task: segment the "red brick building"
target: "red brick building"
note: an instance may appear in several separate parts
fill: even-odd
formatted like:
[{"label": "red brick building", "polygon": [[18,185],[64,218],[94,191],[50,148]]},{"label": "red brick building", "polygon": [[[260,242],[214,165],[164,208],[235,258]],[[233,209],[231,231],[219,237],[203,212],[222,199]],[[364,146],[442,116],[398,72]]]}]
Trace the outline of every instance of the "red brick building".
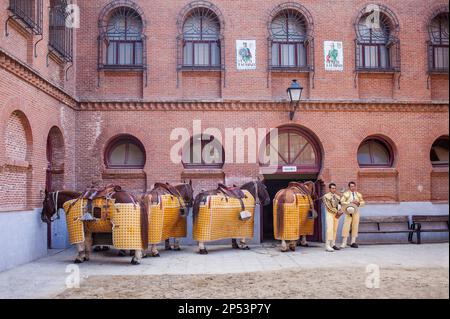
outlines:
[{"label": "red brick building", "polygon": [[[156,181],[178,182],[192,178],[197,191],[222,182],[238,184],[259,177],[266,179],[272,194],[288,180],[313,179],[323,186],[334,180],[343,189],[350,180],[356,181],[369,204],[367,212],[393,214],[421,210],[426,213],[448,212],[448,148],[449,142],[448,99],[448,5],[446,1],[380,1],[374,4],[357,0],[333,1],[199,1],[81,0],[69,2],[57,0],[1,0],[0,5],[0,176],[0,214],[9,224],[3,227],[30,233],[18,226],[22,217],[31,220],[29,227],[45,239],[37,218],[44,189],[83,189],[94,181],[115,182],[137,193],[148,191]],[[263,166],[254,163],[203,165],[171,162],[170,150],[176,142],[169,139],[174,128],[187,128],[192,134],[193,120],[201,120],[203,128],[217,128],[224,135],[226,128],[280,128],[282,148],[278,172],[266,174]],[[237,39],[256,45],[256,68],[242,71],[237,66]],[[296,78],[305,90],[293,121],[289,119],[290,104],[285,91]],[[335,41],[343,60],[337,71],[327,69],[325,41]],[[79,28],[67,28],[66,17],[77,27],[77,11],[80,17]],[[270,233],[268,216],[262,220],[264,233]],[[67,4],[75,4],[70,15],[64,10]]]}]

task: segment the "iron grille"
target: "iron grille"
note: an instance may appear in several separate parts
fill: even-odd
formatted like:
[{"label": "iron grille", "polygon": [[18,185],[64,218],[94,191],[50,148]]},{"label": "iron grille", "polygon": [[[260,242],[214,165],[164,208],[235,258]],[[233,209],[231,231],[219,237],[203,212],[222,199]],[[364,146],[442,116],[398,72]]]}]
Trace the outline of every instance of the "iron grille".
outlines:
[{"label": "iron grille", "polygon": [[49,17],[49,42],[50,50],[57,53],[65,62],[73,62],[73,29],[66,26],[66,21],[70,14],[66,11],[67,6],[67,2],[63,0],[58,2],[58,4],[50,8]]},{"label": "iron grille", "polygon": [[42,35],[43,31],[43,0],[10,0],[9,6],[9,10],[12,14],[12,18],[13,18],[23,23],[24,27],[28,29],[34,34],[38,35]]}]

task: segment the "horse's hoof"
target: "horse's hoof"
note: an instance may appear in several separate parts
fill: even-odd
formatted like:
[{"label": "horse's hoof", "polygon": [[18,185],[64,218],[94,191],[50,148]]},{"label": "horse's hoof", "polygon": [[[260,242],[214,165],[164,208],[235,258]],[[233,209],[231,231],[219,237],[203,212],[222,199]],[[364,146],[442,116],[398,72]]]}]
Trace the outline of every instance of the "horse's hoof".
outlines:
[{"label": "horse's hoof", "polygon": [[286,249],[281,249],[281,250],[282,253],[286,253],[290,250]]},{"label": "horse's hoof", "polygon": [[174,250],[174,248],[173,250],[171,246],[167,246],[166,245],[165,250],[168,251]]},{"label": "horse's hoof", "polygon": [[309,247],[309,244],[308,243],[302,244],[304,243],[300,243],[296,246],[303,247]]},{"label": "horse's hoof", "polygon": [[244,250],[250,250],[250,247],[248,246],[246,246],[240,249]]},{"label": "horse's hoof", "polygon": [[156,258],[161,256],[160,255],[159,253],[153,253],[152,252],[151,257],[155,258],[156,256]]},{"label": "horse's hoof", "polygon": [[84,262],[84,259],[83,261],[79,259],[75,259],[74,262],[76,264],[80,264]]},{"label": "horse's hoof", "polygon": [[125,257],[126,255],[125,251],[120,250],[118,254],[119,257]]},{"label": "horse's hoof", "polygon": [[203,255],[207,255],[208,253],[209,252],[205,249],[201,249],[200,251],[199,249],[199,254]]},{"label": "horse's hoof", "polygon": [[148,258],[149,257],[148,254],[144,254],[143,253],[142,258]]},{"label": "horse's hoof", "polygon": [[132,265],[140,265],[140,262],[138,261],[133,259],[131,262]]},{"label": "horse's hoof", "polygon": [[181,251],[181,248],[179,247],[175,248],[171,249],[174,251]]},{"label": "horse's hoof", "polygon": [[294,247],[289,247],[290,250],[294,252],[296,251],[296,248]]},{"label": "horse's hoof", "polygon": [[135,251],[130,251],[130,257],[134,257],[135,255]]},{"label": "horse's hoof", "polygon": [[90,261],[90,258],[86,257],[84,258],[84,262],[86,262]]}]

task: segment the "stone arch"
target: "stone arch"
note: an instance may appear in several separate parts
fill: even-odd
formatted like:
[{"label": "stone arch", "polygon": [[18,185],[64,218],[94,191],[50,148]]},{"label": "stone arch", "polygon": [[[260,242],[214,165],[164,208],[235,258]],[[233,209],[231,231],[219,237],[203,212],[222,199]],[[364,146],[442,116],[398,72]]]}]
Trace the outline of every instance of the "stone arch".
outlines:
[{"label": "stone arch", "polygon": [[[277,173],[282,173],[283,162],[288,166],[296,166],[299,170],[304,170],[311,174],[316,174],[319,176],[322,171],[324,154],[322,144],[316,134],[308,128],[297,124],[288,124],[277,127],[279,136],[282,134],[289,134],[289,159],[287,159],[283,156],[281,156],[282,163],[278,163]],[[296,151],[297,150],[291,151],[291,144],[295,143],[295,141],[291,141],[290,135],[296,136],[296,140],[301,140],[306,143]],[[311,153],[311,157],[305,165],[300,161],[298,159],[307,148]],[[270,144],[269,134],[267,135],[263,145],[261,146],[261,150],[265,150]],[[302,174],[302,171],[298,171],[294,174]]]},{"label": "stone arch", "polygon": [[110,15],[116,9],[122,7],[126,7],[131,9],[135,11],[140,17],[142,21],[142,33],[145,34],[147,27],[147,20],[145,16],[144,10],[138,5],[134,2],[129,0],[122,0],[118,1],[112,1],[104,6],[99,16],[98,25],[100,34],[105,34],[107,31],[107,27]]},{"label": "stone arch", "polygon": [[31,126],[26,114],[19,110],[14,110],[8,117],[3,134],[3,144],[5,151],[5,164],[0,173],[0,196],[2,199],[1,209],[22,210],[30,208],[32,177],[32,168],[31,163],[32,159],[33,141]]}]

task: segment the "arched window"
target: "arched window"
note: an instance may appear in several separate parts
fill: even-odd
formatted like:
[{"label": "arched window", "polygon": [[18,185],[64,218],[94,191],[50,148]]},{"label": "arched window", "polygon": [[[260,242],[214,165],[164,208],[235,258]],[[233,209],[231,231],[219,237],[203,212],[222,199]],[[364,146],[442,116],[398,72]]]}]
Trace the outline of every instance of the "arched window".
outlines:
[{"label": "arched window", "polygon": [[307,32],[307,23],[305,18],[299,11],[287,9],[281,12],[272,20],[270,28],[272,36],[272,67],[307,67],[307,50],[306,46]]},{"label": "arched window", "polygon": [[105,154],[105,160],[107,168],[133,168],[140,169],[144,168],[146,160],[145,148],[139,140],[132,136],[128,135],[122,135],[115,138],[111,141],[107,147]]},{"label": "arched window", "polygon": [[429,65],[430,71],[435,72],[443,71],[444,72],[448,72],[449,68],[449,12],[441,12],[434,17],[431,21],[429,25],[430,42],[429,51]]},{"label": "arched window", "polygon": [[394,70],[399,67],[399,44],[396,36],[396,32],[398,28],[398,24],[394,15],[386,8],[377,6],[370,10],[365,8],[358,17],[356,24],[357,41],[356,52],[356,65],[357,69],[370,70]]},{"label": "arched window", "polygon": [[185,168],[222,168],[224,164],[224,151],[220,141],[213,136],[203,134],[202,136],[198,136],[191,138],[189,142],[185,146],[182,154],[183,164]]},{"label": "arched window", "polygon": [[143,22],[141,17],[138,12],[131,8],[127,7],[118,7],[111,12],[106,25],[106,44],[107,48],[106,61],[106,65],[111,66],[121,66],[125,67],[134,66],[143,66]]},{"label": "arched window", "polygon": [[432,163],[433,166],[447,166],[448,168],[449,162],[449,138],[448,136],[446,137],[442,137],[436,140],[433,145],[431,149],[430,155],[430,159]]},{"label": "arched window", "polygon": [[364,141],[359,148],[358,153],[358,162],[361,167],[392,167],[393,163],[393,156],[391,148],[389,144],[383,140],[378,138],[369,138]]},{"label": "arched window", "polygon": [[187,17],[184,22],[182,30],[183,34],[183,67],[220,67],[221,63],[220,36],[220,22],[218,16],[210,9],[202,7],[199,7],[192,10]]},{"label": "arched window", "polygon": [[319,147],[312,137],[302,130],[296,127],[282,127],[278,129],[278,146],[276,143],[268,141],[265,151],[265,155],[273,158],[273,154],[277,157],[278,167],[278,171],[285,173],[287,168],[289,169],[296,168],[295,173],[301,172],[318,173],[321,168],[321,155]]}]

